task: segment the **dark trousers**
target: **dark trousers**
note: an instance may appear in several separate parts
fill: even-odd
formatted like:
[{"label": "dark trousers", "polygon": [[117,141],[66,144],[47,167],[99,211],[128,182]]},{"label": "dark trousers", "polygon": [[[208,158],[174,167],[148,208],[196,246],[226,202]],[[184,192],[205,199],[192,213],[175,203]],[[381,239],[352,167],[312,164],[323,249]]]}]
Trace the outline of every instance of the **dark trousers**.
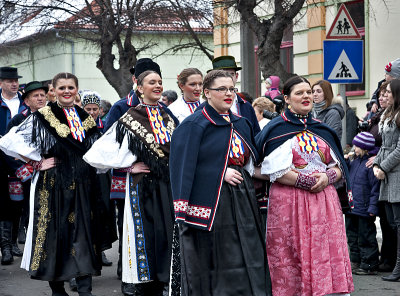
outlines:
[{"label": "dark trousers", "polygon": [[387,219],[391,227],[396,231],[398,230],[396,229],[400,229],[400,202],[398,203],[392,203],[387,202],[386,201],[385,206],[387,217]]},{"label": "dark trousers", "polygon": [[378,203],[381,232],[382,230],[382,242],[380,254],[381,256],[380,262],[388,264],[394,268],[396,262],[397,248],[397,232],[390,225],[387,216],[386,210],[386,206],[387,202],[386,201],[382,201]]},{"label": "dark trousers", "polygon": [[376,236],[377,235],[375,223],[375,217],[366,217],[349,214],[345,215],[346,231],[348,243],[350,250],[350,258],[351,262],[360,263],[360,268],[367,270],[376,270],[379,264],[379,251]]}]

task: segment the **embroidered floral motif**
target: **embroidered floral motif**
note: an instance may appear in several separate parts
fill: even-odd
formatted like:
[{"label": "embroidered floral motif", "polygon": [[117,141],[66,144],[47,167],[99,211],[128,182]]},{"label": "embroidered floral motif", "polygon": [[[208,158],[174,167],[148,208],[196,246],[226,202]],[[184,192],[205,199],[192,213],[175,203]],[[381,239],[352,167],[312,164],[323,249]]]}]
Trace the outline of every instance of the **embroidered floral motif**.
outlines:
[{"label": "embroidered floral motif", "polygon": [[[138,185],[134,186],[132,175],[129,179],[130,183],[130,201],[133,220],[135,233],[136,252],[137,272],[139,281],[147,281],[151,280],[145,245],[145,239],[140,209],[139,200],[138,189]],[[131,261],[129,263],[131,266]]]},{"label": "embroidered floral motif", "polygon": [[186,212],[188,204],[188,201],[181,200],[178,200],[174,201],[174,208],[175,212]]},{"label": "embroidered floral motif", "polygon": [[195,217],[203,219],[209,219],[209,218],[211,214],[211,208],[207,207],[188,205],[188,201],[181,200],[177,200],[175,201],[174,202],[174,208],[175,212],[182,212],[186,213],[186,215]]},{"label": "embroidered floral motif", "polygon": [[211,214],[211,208],[206,207],[194,206],[190,206],[190,205],[188,206],[187,215],[192,216],[199,218],[205,219],[209,219]]},{"label": "embroidered floral motif", "polygon": [[43,179],[43,188],[39,192],[39,212],[38,210],[39,215],[37,223],[37,232],[33,254],[31,262],[31,270],[33,271],[38,270],[41,261],[45,259],[44,249],[43,248],[45,244],[47,229],[50,220],[48,204],[49,194],[45,187],[46,182],[47,172],[45,172]]},{"label": "embroidered floral motif", "polygon": [[119,177],[113,176],[112,181],[111,188],[111,192],[125,192],[126,188],[126,177]]},{"label": "embroidered floral motif", "polygon": [[40,109],[39,110],[39,111],[50,124],[50,126],[54,128],[59,136],[66,138],[70,133],[70,128],[66,125],[61,123],[56,117],[49,106],[47,106]]},{"label": "embroidered floral motif", "polygon": [[[65,138],[71,133],[70,129],[67,125],[62,123],[57,119],[55,115],[51,110],[50,106],[46,106],[40,109],[39,110],[39,111],[50,124],[50,126],[54,128],[59,136]],[[91,116],[89,116],[82,122],[82,126],[86,131],[96,126],[96,122],[94,120]]]},{"label": "embroidered floral motif", "polygon": [[68,221],[73,224],[75,221],[75,216],[74,212],[71,212],[68,217]]},{"label": "embroidered floral motif", "polygon": [[[161,148],[159,143],[157,143],[153,134],[153,131],[148,131],[143,125],[133,118],[130,114],[126,113],[122,116],[121,120],[126,124],[140,136],[144,139],[149,146],[149,148],[153,151],[160,157],[164,157],[165,155]],[[166,127],[166,131],[171,135],[175,127],[173,120],[168,115],[169,119]]]},{"label": "embroidered floral motif", "polygon": [[13,182],[9,181],[9,194],[12,195],[19,195],[23,194],[23,190],[22,183],[19,181],[17,181]]}]

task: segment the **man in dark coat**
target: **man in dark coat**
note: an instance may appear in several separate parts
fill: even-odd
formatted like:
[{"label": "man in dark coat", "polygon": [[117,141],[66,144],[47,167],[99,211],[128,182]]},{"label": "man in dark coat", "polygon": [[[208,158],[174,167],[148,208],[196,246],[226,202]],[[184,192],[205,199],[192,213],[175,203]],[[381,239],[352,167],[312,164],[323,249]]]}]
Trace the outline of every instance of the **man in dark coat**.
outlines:
[{"label": "man in dark coat", "polygon": [[[235,114],[242,116],[249,120],[253,129],[254,135],[257,135],[260,131],[260,127],[254,110],[251,104],[243,99],[237,94],[235,100],[230,110]],[[236,84],[238,77],[238,71],[243,68],[237,66],[234,56],[221,56],[216,58],[212,60],[213,67],[213,71],[218,69],[223,70],[227,72],[232,76],[234,84]]]},{"label": "man in dark coat", "polygon": [[[19,87],[18,79],[23,77],[18,75],[17,68],[9,67],[0,67],[0,137],[5,134],[7,126],[13,117],[27,108],[23,101],[21,95],[18,91]],[[8,177],[10,170],[10,168],[6,161],[6,157],[2,151],[0,154],[0,246],[2,254],[1,265],[7,265],[13,263],[11,236],[13,215],[13,211],[9,211],[12,207],[9,191],[9,186]]]}]

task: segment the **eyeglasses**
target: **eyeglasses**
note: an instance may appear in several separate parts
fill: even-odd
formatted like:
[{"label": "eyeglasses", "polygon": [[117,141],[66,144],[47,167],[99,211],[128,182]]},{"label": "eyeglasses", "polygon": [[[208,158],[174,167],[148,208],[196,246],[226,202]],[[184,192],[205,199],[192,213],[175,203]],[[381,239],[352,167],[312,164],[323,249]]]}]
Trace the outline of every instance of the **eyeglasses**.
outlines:
[{"label": "eyeglasses", "polygon": [[227,94],[228,90],[229,91],[232,93],[237,93],[238,91],[238,89],[236,88],[232,88],[221,87],[217,88],[207,88],[210,90],[214,90],[220,92],[218,93],[223,93]]}]

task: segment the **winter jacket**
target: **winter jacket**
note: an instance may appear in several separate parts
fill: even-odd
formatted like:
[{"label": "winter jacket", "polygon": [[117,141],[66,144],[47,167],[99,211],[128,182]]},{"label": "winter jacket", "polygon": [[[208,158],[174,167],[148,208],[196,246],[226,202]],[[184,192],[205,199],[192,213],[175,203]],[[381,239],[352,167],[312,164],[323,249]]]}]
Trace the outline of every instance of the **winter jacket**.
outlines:
[{"label": "winter jacket", "polygon": [[379,188],[380,182],[374,175],[372,168],[367,168],[365,165],[369,158],[369,155],[365,155],[362,157],[357,157],[352,161],[346,161],[348,166],[353,197],[353,201],[354,207],[350,214],[361,216],[369,217],[369,213],[376,215],[378,214],[378,210]]},{"label": "winter jacket", "polygon": [[387,201],[391,203],[396,203],[400,202],[400,153],[400,130],[394,122],[387,124],[387,119],[385,124],[382,119],[380,122],[379,130],[382,136],[382,145],[374,161],[374,165],[379,166],[385,173],[385,179],[381,181],[379,201]]},{"label": "winter jacket", "polygon": [[346,117],[346,144],[352,146],[352,142],[353,138],[357,135],[358,131],[358,119],[353,109],[349,107],[347,108]]},{"label": "winter jacket", "polygon": [[277,76],[270,76],[269,79],[270,77],[272,84],[271,82],[271,87],[265,92],[265,96],[267,97],[271,97],[269,98],[273,99],[277,96],[282,94],[280,92],[279,89],[280,78]]},{"label": "winter jacket", "polygon": [[[4,135],[6,132],[7,127],[12,118],[11,116],[11,112],[7,105],[3,100],[1,96],[1,92],[2,90],[0,88],[0,135]],[[27,107],[21,97],[21,93],[17,93],[20,100],[20,105],[18,111],[18,113],[20,113],[26,109],[27,109]]]},{"label": "winter jacket", "polygon": [[335,131],[340,139],[341,139],[342,135],[342,120],[344,117],[345,113],[343,108],[341,104],[341,99],[337,98],[334,98],[331,105],[326,108],[318,113],[319,114],[314,114],[314,117],[319,120],[325,123]]}]

